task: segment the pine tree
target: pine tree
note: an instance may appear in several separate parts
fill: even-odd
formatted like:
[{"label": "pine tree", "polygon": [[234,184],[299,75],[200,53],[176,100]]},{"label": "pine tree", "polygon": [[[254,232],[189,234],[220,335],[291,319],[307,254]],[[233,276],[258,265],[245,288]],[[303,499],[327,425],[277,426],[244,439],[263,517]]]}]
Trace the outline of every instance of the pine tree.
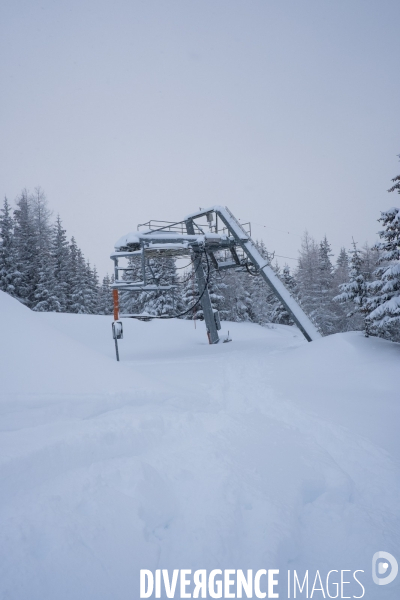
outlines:
[{"label": "pine tree", "polygon": [[55,286],[54,271],[50,253],[49,251],[43,251],[39,256],[36,266],[36,281],[34,293],[34,299],[32,305],[32,309],[38,312],[61,312],[61,307],[59,302],[55,293]]},{"label": "pine tree", "polygon": [[92,270],[91,281],[92,292],[93,302],[93,314],[99,314],[100,300],[100,284],[99,277],[96,266],[94,265]]},{"label": "pine tree", "polygon": [[33,270],[34,274],[33,283],[34,288],[31,304],[32,309],[42,311],[48,311],[59,310],[60,306],[54,294],[54,281],[52,258],[50,250],[51,242],[51,229],[49,221],[51,213],[47,205],[47,201],[43,190],[38,186],[30,196],[30,202],[34,235],[34,245]]},{"label": "pine tree", "polygon": [[[130,314],[141,314],[143,311],[141,292],[136,292],[129,291],[120,293],[120,307],[121,313]],[[137,282],[143,280],[142,274],[141,257],[139,256],[134,256],[128,258],[128,271],[123,271],[122,281],[132,281]]]},{"label": "pine tree", "polygon": [[219,297],[219,303],[214,302],[214,307],[219,310],[223,314],[223,318],[230,321],[239,322],[252,320],[252,297],[249,285],[248,274],[244,273],[241,268],[228,270],[221,277],[221,283],[224,285],[223,292]]},{"label": "pine tree", "polygon": [[34,290],[37,277],[35,270],[37,263],[36,242],[31,203],[27,190],[25,188],[16,202],[17,207],[14,212],[14,227],[15,253],[16,267],[19,273],[17,281],[15,283],[15,296],[23,303],[31,307],[34,301]]},{"label": "pine tree", "polygon": [[[351,257],[350,263],[349,278],[348,282],[340,284],[339,288],[341,293],[332,299],[341,304],[352,302],[354,306],[347,314],[348,324],[348,329],[353,330],[362,329],[365,325],[364,320],[368,313],[367,305],[368,293],[368,285],[364,273],[364,267],[362,258],[362,254],[358,249],[356,244],[353,239],[353,250],[350,251]],[[368,335],[368,331],[366,328],[366,335]]]},{"label": "pine tree", "polygon": [[[228,317],[228,313],[226,300],[226,296],[228,285],[226,273],[217,271],[209,259],[209,263],[204,266],[204,269],[206,276],[209,268],[208,288],[212,309],[218,311],[220,315],[220,319],[226,320]],[[239,272],[235,273],[237,278],[238,296],[240,295],[245,305],[245,293],[241,292],[239,295],[239,289],[242,285],[240,274]],[[201,310],[201,305],[198,309]]]},{"label": "pine tree", "polygon": [[34,189],[34,193],[30,195],[30,204],[32,212],[32,217],[34,229],[35,241],[36,256],[39,257],[41,253],[46,251],[50,248],[51,234],[51,228],[49,223],[51,212],[48,208],[46,197],[43,190],[39,187]]},{"label": "pine tree", "polygon": [[[281,321],[282,311],[285,310],[283,306],[273,290],[270,286],[264,284],[264,291],[267,308],[268,322],[273,323],[280,323]],[[278,278],[281,278],[281,274],[279,265],[276,261],[271,267]]]},{"label": "pine tree", "polygon": [[319,284],[320,266],[319,249],[317,244],[313,238],[306,231],[303,236],[297,270],[295,277],[298,285],[299,297],[303,310],[307,313],[312,320],[314,320],[319,304]]},{"label": "pine tree", "polygon": [[198,286],[197,284],[194,267],[192,262],[190,269],[183,274],[180,281],[183,307],[183,311],[187,311],[191,308],[190,312],[185,313],[182,318],[195,320],[198,315],[198,310],[201,308],[199,304],[196,304],[199,298]]},{"label": "pine tree", "polygon": [[334,283],[337,287],[342,284],[347,282],[349,277],[349,257],[346,250],[343,246],[340,250],[336,263],[336,266],[334,270]]},{"label": "pine tree", "polygon": [[[161,312],[158,312],[159,308],[162,312],[162,306],[160,302],[157,302],[161,294],[162,293],[156,291],[143,290],[143,291],[134,293],[134,297],[131,301],[132,310],[137,305],[137,312],[140,314],[149,314],[155,316],[161,316]],[[163,284],[162,277],[163,266],[162,265],[162,258],[158,255],[147,259],[145,268],[146,282],[147,285],[153,284],[155,285],[159,285]],[[138,275],[138,279],[143,282],[143,280],[141,269]]]},{"label": "pine tree", "polygon": [[51,213],[47,205],[45,194],[38,186],[31,195],[25,188],[17,199],[13,218],[11,218],[9,205],[6,198],[0,214],[0,289],[6,291],[34,310],[41,311],[98,312],[99,288],[96,269],[84,264],[83,256],[73,239],[70,248],[59,216],[54,226],[50,224]]},{"label": "pine tree", "polygon": [[[370,313],[367,319],[373,333],[400,342],[400,210],[395,207],[381,213],[380,221],[385,229],[379,232],[381,240],[376,246],[382,253],[378,263],[387,263],[375,271],[376,280],[369,284],[370,297],[367,303]],[[394,185],[393,190],[398,188]]]},{"label": "pine tree", "polygon": [[98,313],[102,315],[111,315],[113,312],[113,300],[110,276],[109,278],[108,273],[103,279],[102,285],[99,292],[99,296]]},{"label": "pine tree", "polygon": [[[183,318],[204,320],[203,312],[201,304],[198,300],[203,290],[199,290],[194,265],[192,262],[190,270],[185,273],[180,282],[179,290],[180,300],[182,307],[181,312],[193,307],[193,310],[183,316]],[[218,310],[220,314],[220,319],[226,319],[228,314],[226,308],[226,297],[225,292],[227,287],[226,280],[226,273],[223,275],[215,269],[210,260],[203,256],[201,264],[206,278],[208,282],[207,286],[213,310]]]},{"label": "pine tree", "polygon": [[[293,325],[294,323],[290,315],[282,304],[278,300],[277,304],[271,316],[271,321],[274,323],[289,325]],[[296,297],[297,293],[297,288],[295,280],[293,276],[291,275],[289,266],[285,263],[281,276],[279,270],[276,270],[276,272],[285,286],[286,288],[293,297]]]},{"label": "pine tree", "polygon": [[[179,289],[173,288],[174,289],[163,291],[158,291],[142,292],[141,296],[139,299],[143,304],[143,312],[158,316],[170,315],[171,316],[180,312],[183,310],[183,304]],[[175,258],[170,256],[158,257],[149,260],[149,269],[152,277],[157,285],[170,285],[177,286],[178,282],[175,260]]]},{"label": "pine tree", "polygon": [[[246,309],[250,321],[263,325],[272,322],[273,315],[278,306],[279,302],[275,295],[262,278],[259,273],[255,273],[253,268],[250,268],[250,273],[246,271],[241,273],[241,280],[242,278],[241,288],[246,290],[248,294],[245,301]],[[264,259],[270,264],[273,259],[273,254],[269,253],[263,241],[256,241],[256,247]],[[235,277],[231,282],[231,288],[235,288]]]},{"label": "pine tree", "polygon": [[3,207],[0,218],[0,289],[5,292],[9,293],[11,295],[15,295],[15,287],[18,281],[19,274],[15,264],[15,251],[13,233],[13,220],[11,214],[11,210],[7,199],[5,196]]},{"label": "pine tree", "polygon": [[[399,194],[400,192],[400,175],[399,175],[392,179],[392,181],[394,184],[388,191],[388,192],[392,192],[397,191]],[[400,158],[400,155],[398,155],[399,156]]]},{"label": "pine tree", "polygon": [[85,292],[86,302],[85,300],[87,314],[98,314],[99,308],[99,284],[97,270],[95,266],[92,269],[88,260],[87,259],[85,267]]},{"label": "pine tree", "polygon": [[365,243],[362,248],[362,271],[366,282],[371,282],[375,279],[374,274],[382,256],[382,252],[375,246],[371,247],[368,243]]},{"label": "pine tree", "polygon": [[336,296],[340,295],[340,286],[349,281],[349,256],[345,248],[343,246],[340,250],[333,273],[333,291],[332,289],[334,303],[333,308],[336,318],[336,331],[341,332],[348,331],[351,326],[348,315],[348,311],[345,304],[334,300]]},{"label": "pine tree", "polygon": [[325,335],[335,333],[336,329],[336,323],[337,319],[334,306],[332,301],[333,297],[333,266],[330,258],[332,254],[330,245],[326,237],[320,243],[318,251],[318,275],[316,289],[316,305],[313,313],[313,317],[321,332]]},{"label": "pine tree", "polygon": [[[171,316],[183,310],[183,305],[179,290],[174,289],[159,291],[143,290],[134,292],[130,291],[122,292],[120,301],[121,311],[128,314],[147,314],[157,316]],[[145,268],[146,280],[146,284],[163,285],[178,285],[178,280],[174,256],[173,257],[160,254],[147,259]],[[129,258],[128,265],[129,270],[124,272],[123,280],[138,282],[143,281],[142,269],[140,256],[134,256]]]},{"label": "pine tree", "polygon": [[54,295],[59,304],[59,312],[66,312],[68,309],[69,275],[70,256],[68,243],[65,230],[62,226],[62,222],[58,214],[55,226],[53,227],[51,243],[51,252],[53,264],[54,284]]},{"label": "pine tree", "polygon": [[81,251],[78,247],[73,236],[70,245],[70,258],[69,275],[70,285],[68,307],[68,312],[80,314],[88,314],[87,285],[87,276],[85,260]]},{"label": "pine tree", "polygon": [[286,288],[293,297],[296,297],[297,293],[298,293],[296,280],[295,279],[293,275],[291,274],[289,265],[285,263],[283,270],[281,279],[284,284]]}]

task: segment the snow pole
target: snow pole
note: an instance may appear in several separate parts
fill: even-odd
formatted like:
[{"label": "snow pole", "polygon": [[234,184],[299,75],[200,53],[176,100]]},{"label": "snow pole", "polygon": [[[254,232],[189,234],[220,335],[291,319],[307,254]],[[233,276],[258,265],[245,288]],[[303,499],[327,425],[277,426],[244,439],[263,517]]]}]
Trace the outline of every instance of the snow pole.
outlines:
[{"label": "snow pole", "polygon": [[117,289],[113,289],[113,305],[114,321],[117,321],[119,317],[119,302],[118,291]]},{"label": "snow pole", "polygon": [[119,328],[117,323],[119,316],[119,298],[117,289],[113,289],[113,309],[114,321],[112,324],[113,335],[115,343],[116,360],[119,361],[118,339]]}]

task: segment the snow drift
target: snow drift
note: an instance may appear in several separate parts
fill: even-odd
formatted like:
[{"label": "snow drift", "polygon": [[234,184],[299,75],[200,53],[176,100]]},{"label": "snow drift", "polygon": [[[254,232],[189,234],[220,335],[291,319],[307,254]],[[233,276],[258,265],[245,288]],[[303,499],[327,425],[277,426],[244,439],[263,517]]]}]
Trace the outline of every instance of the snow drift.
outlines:
[{"label": "snow drift", "polygon": [[[125,338],[120,344],[122,363],[115,362],[109,317],[35,313],[0,292],[0,308],[3,319],[0,349],[1,379],[1,491],[0,597],[9,600],[124,600],[139,598],[139,569],[258,569],[303,570],[361,569],[366,598],[399,598],[399,581],[378,589],[371,581],[372,554],[382,549],[399,558],[399,418],[398,370],[400,346],[356,333],[340,334],[308,344],[294,327],[263,328],[253,324],[226,323],[234,343],[208,346],[203,324],[181,321],[124,322]],[[280,581],[280,597],[286,597],[285,578]],[[346,587],[349,596],[361,589]]]}]

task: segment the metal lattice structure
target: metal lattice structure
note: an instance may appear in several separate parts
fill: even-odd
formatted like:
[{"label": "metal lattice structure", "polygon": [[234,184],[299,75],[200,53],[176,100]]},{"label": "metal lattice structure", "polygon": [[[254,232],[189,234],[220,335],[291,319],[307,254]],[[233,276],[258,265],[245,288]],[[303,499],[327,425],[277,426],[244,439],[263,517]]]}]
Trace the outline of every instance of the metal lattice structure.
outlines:
[{"label": "metal lattice structure", "polygon": [[[155,256],[171,256],[177,258],[188,256],[192,257],[202,310],[210,344],[218,343],[220,326],[218,313],[212,309],[208,288],[208,279],[203,267],[203,257],[212,263],[216,270],[223,271],[229,269],[250,268],[262,277],[286,309],[307,340],[312,341],[322,337],[317,329],[272,269],[269,261],[262,256],[251,238],[250,224],[242,225],[226,207],[217,205],[191,214],[180,222],[152,221],[138,226],[138,231],[122,237],[115,245],[115,252],[110,256],[114,263],[114,318],[152,318],[142,315],[118,314],[118,292],[170,291],[175,285],[162,285],[156,280],[148,259]],[[141,281],[128,281],[120,278],[120,272],[129,271],[129,268],[120,266],[120,259],[127,259],[135,257],[141,260]]]}]

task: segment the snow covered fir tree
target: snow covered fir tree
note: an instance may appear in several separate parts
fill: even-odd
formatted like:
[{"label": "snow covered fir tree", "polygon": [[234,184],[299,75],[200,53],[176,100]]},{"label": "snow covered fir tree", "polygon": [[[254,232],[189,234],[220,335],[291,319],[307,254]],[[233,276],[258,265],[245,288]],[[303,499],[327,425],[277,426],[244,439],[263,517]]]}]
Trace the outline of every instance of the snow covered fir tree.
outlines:
[{"label": "snow covered fir tree", "polygon": [[[373,246],[365,244],[360,249],[354,239],[349,250],[342,247],[335,261],[327,236],[318,242],[307,232],[303,235],[297,266],[291,269],[287,264],[281,268],[274,260],[274,254],[268,251],[262,240],[256,242],[257,248],[323,335],[354,330],[400,342],[400,210],[394,207],[381,213],[380,241]],[[111,285],[114,278],[107,275],[99,282],[97,271],[84,256],[74,237],[68,238],[59,214],[53,223],[43,190],[37,187],[32,194],[24,189],[16,200],[14,210],[5,197],[0,214],[0,288],[35,311],[111,315],[113,308]],[[213,308],[219,311],[222,320],[257,323],[261,325],[277,324],[294,325],[289,314],[257,273],[244,267],[221,272],[203,257],[203,268],[208,277],[208,287]],[[156,291],[124,292],[120,293],[120,306],[123,313],[164,317],[177,314],[186,319],[203,319],[193,262],[178,267],[174,256],[153,255],[146,265],[147,280],[174,287],[165,292]],[[136,282],[142,278],[140,258],[131,258],[122,279]],[[388,191],[400,193],[400,175]]]},{"label": "snow covered fir tree", "polygon": [[51,214],[43,191],[39,186],[33,193],[23,190],[16,200],[16,206],[13,212],[6,197],[0,212],[0,289],[8,293],[33,310],[41,312],[63,312],[93,314],[110,314],[112,310],[110,284],[109,276],[105,277],[100,288],[96,270],[85,259],[74,238],[68,241],[60,216],[57,216],[55,223],[51,222]]},{"label": "snow covered fir tree", "polygon": [[400,210],[394,207],[381,213],[380,221],[385,228],[378,233],[382,241],[376,244],[376,249],[382,253],[379,259],[379,266],[374,273],[376,279],[367,285],[369,294],[366,303],[368,314],[366,319],[370,332],[389,339],[400,341]]}]

